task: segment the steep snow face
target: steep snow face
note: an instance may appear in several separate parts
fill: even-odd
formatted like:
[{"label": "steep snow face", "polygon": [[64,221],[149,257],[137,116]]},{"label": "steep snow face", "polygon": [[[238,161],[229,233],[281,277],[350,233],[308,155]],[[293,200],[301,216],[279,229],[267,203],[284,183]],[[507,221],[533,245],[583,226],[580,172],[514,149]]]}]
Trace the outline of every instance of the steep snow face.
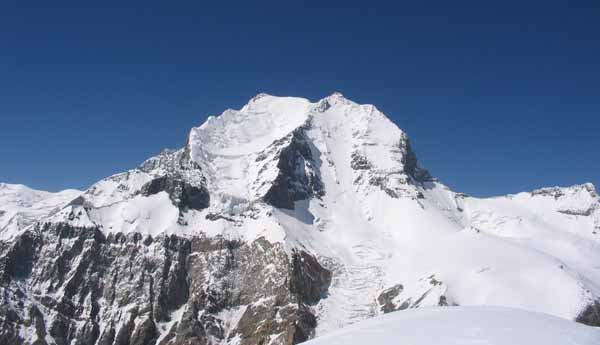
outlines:
[{"label": "steep snow face", "polygon": [[65,190],[57,193],[53,193],[31,189],[24,185],[0,183],[0,240],[6,240],[12,238],[21,230],[32,224],[35,221],[57,211],[71,201],[83,192],[76,190]]},{"label": "steep snow face", "polygon": [[259,94],[240,110],[227,110],[218,117],[209,117],[206,122],[199,127],[191,129],[189,144],[194,158],[198,161],[204,160],[204,155],[240,156],[260,152],[276,140],[285,136],[305,122],[307,118],[307,111],[311,103],[307,100],[302,98],[286,97],[276,97],[264,94]]},{"label": "steep snow face", "polygon": [[[283,139],[307,120],[308,110],[311,104],[306,99],[289,97],[275,97],[264,94],[259,94],[240,110],[228,110],[216,117],[210,117],[202,126],[191,129],[188,144],[192,159],[205,169],[209,176],[209,189],[215,194],[219,195],[219,200],[226,203],[235,203],[246,202],[257,197],[256,183],[260,178],[261,171],[257,169],[257,158],[264,153],[275,141]],[[275,166],[265,170],[263,179],[272,180],[276,177]]]},{"label": "steep snow face", "polygon": [[[325,143],[325,147],[314,147],[316,153],[322,153],[327,162],[343,155],[343,165],[358,170],[374,169],[384,174],[406,174],[395,179],[382,179],[381,184],[391,192],[407,181],[406,173],[426,177],[427,173],[418,167],[406,135],[384,115],[371,105],[359,105],[344,98],[341,94],[336,93],[314,104],[303,98],[278,97],[262,94],[255,97],[239,111],[229,109],[217,117],[211,117],[201,126],[191,130],[188,145],[193,160],[207,171],[209,178],[209,188],[211,192],[247,200],[255,199],[264,195],[264,189],[259,189],[274,180],[278,171],[278,166],[259,164],[265,157],[274,158],[281,152],[275,147],[287,138],[296,130],[309,130],[313,124],[317,127],[310,138]],[[354,180],[357,176],[337,176]]]},{"label": "steep snow face", "polygon": [[493,307],[452,307],[448,308],[428,308],[406,311],[396,312],[358,323],[305,343],[307,345],[360,345],[364,344],[393,345],[400,344],[423,345],[433,344],[440,345],[473,344],[502,345],[508,344],[521,345],[543,344],[552,345],[595,345],[600,339],[600,329],[584,326],[545,314],[528,312],[523,310]]}]

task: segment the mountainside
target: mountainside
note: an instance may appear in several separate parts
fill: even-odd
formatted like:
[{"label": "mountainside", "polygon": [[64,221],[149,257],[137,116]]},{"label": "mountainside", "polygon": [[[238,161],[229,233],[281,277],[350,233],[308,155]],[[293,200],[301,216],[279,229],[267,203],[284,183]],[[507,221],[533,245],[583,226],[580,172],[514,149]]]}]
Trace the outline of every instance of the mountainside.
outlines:
[{"label": "mountainside", "polygon": [[600,198],[591,184],[562,188],[549,188],[502,197],[481,199],[454,192],[430,175],[418,162],[407,135],[372,105],[359,105],[336,93],[313,104],[306,99],[260,94],[239,110],[229,110],[192,129],[185,147],[150,158],[136,168],[99,181],[56,212],[40,215],[39,221],[5,238],[0,248],[0,344],[24,343],[31,344],[295,344],[374,315],[408,308],[456,305],[496,305],[522,308],[600,326]]},{"label": "mountainside", "polygon": [[455,345],[459,344],[514,345],[530,345],[534,344],[555,345],[596,345],[600,336],[600,329],[580,325],[558,318],[543,314],[514,309],[498,307],[451,307],[449,308],[423,308],[389,314],[364,321],[305,343],[307,345],[361,345],[366,344],[389,345],[405,344],[418,345]]}]

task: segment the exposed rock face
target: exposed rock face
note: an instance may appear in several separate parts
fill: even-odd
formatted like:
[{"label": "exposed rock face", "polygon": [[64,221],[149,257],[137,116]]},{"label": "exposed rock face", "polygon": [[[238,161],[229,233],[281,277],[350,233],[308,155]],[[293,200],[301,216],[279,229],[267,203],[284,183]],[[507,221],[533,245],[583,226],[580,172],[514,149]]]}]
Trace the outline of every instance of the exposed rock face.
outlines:
[{"label": "exposed rock face", "polygon": [[[396,199],[404,197],[409,197],[415,199],[422,199],[423,195],[414,189],[413,185],[420,185],[433,179],[427,170],[420,166],[407,136],[403,132],[398,140],[390,151],[392,155],[396,155],[393,159],[399,159],[399,164],[393,168],[381,168],[369,160],[368,154],[359,149],[353,151],[350,155],[350,167],[354,170],[355,176],[354,184],[361,185],[368,185],[376,187],[383,191],[392,198]],[[361,145],[368,147],[372,145],[371,141]]]},{"label": "exposed rock face", "polygon": [[165,151],[158,156],[150,159],[143,163],[138,169],[144,172],[156,176],[152,180],[144,184],[138,193],[147,196],[153,195],[162,192],[166,192],[173,204],[182,212],[189,210],[201,210],[207,208],[210,203],[210,197],[209,192],[206,187],[206,179],[203,174],[202,170],[198,164],[192,161],[189,156],[189,151],[187,147],[185,149],[176,151]]},{"label": "exposed rock face", "polygon": [[371,164],[366,157],[362,155],[358,152],[353,152],[351,155],[351,168],[355,170],[368,170],[372,168]]},{"label": "exposed rock face", "polygon": [[[222,238],[163,236],[154,238],[134,233],[125,235],[120,233],[106,235],[96,228],[77,228],[64,224],[45,224],[25,233],[14,242],[2,260],[1,271],[2,306],[0,310],[1,326],[0,343],[33,343],[46,344],[49,336],[57,344],[215,344],[236,338],[243,344],[262,344],[273,338],[280,339],[273,344],[293,344],[313,336],[316,320],[310,305],[316,303],[327,290],[332,276],[309,253],[299,250],[288,256],[281,245],[261,239],[248,244]],[[226,316],[234,311],[241,315],[237,324]],[[23,338],[21,334],[29,334],[31,338]]]},{"label": "exposed rock face", "polygon": [[305,301],[310,304],[315,304],[325,295],[331,282],[331,272],[324,269],[315,257],[304,251],[295,251],[292,255],[292,274],[290,284],[290,291],[298,296],[299,299]]},{"label": "exposed rock face", "polygon": [[191,185],[181,180],[177,180],[167,176],[161,176],[149,182],[142,187],[141,193],[146,196],[153,195],[163,191],[167,193],[174,205],[183,211],[190,209],[199,210],[206,209],[209,205],[209,196],[208,191],[204,188],[199,188]]},{"label": "exposed rock face", "polygon": [[165,150],[160,154],[145,161],[139,168],[140,171],[160,176],[167,176],[173,179],[186,181],[196,187],[205,186],[206,184],[206,178],[202,172],[201,167],[191,159],[189,146],[187,146],[182,149],[173,151],[171,150]]},{"label": "exposed rock face", "polygon": [[432,177],[428,171],[420,166],[415,153],[412,147],[408,136],[404,135],[399,144],[399,147],[402,152],[405,152],[402,162],[404,169],[405,173],[410,176],[415,180],[419,182],[423,182],[428,181],[432,179]]},{"label": "exposed rock face", "polygon": [[[438,280],[433,275],[428,277],[420,279],[409,287],[414,291],[406,291],[405,287],[401,284],[397,284],[382,291],[377,298],[378,303],[382,312],[387,313],[399,310],[403,310],[409,308],[417,308],[423,306],[441,306],[456,305],[449,301],[446,295],[447,287],[444,283]],[[417,295],[417,298],[412,297]]]},{"label": "exposed rock face", "polygon": [[576,321],[581,323],[586,324],[591,326],[600,327],[600,301],[596,301],[591,304],[577,317]]},{"label": "exposed rock face", "polygon": [[324,193],[324,187],[320,179],[316,156],[313,158],[313,152],[305,133],[304,128],[299,128],[292,133],[289,145],[282,149],[279,158],[277,166],[279,172],[277,177],[267,192],[264,197],[265,202],[276,207],[290,209],[294,209],[294,201],[305,200],[314,197],[321,197]]},{"label": "exposed rock face", "polygon": [[402,284],[398,284],[384,290],[378,297],[377,300],[381,308],[384,313],[388,313],[394,311],[398,309],[405,309],[409,306],[396,306],[393,301],[404,289]]}]

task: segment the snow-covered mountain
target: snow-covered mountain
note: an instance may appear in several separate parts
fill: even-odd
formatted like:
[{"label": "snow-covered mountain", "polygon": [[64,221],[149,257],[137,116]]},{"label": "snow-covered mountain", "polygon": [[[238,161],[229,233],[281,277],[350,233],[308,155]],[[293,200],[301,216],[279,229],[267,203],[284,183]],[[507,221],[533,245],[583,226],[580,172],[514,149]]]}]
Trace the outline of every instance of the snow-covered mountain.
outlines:
[{"label": "snow-covered mountain", "polygon": [[497,345],[532,345],[536,344],[553,345],[597,345],[600,338],[600,329],[588,327],[549,315],[502,307],[451,307],[447,308],[422,308],[388,314],[364,321],[326,335],[305,343],[307,345],[361,345],[366,344],[389,345],[405,344],[418,345],[461,345],[474,344]]},{"label": "snow-covered mountain", "polygon": [[24,185],[0,183],[0,239],[7,240],[37,220],[59,210],[72,200],[78,196],[83,192],[76,190],[66,190],[55,193],[46,192],[32,189]]},{"label": "snow-covered mountain", "polygon": [[15,342],[61,344],[293,344],[381,313],[425,306],[468,305],[491,305],[523,308],[600,326],[600,199],[591,184],[562,188],[549,188],[497,198],[479,199],[451,191],[420,165],[405,133],[372,105],[359,105],[336,93],[314,103],[302,98],[258,95],[240,110],[228,110],[191,130],[186,147],[150,158],[135,169],[100,180],[59,211],[20,231],[1,247],[2,300],[0,344]]}]

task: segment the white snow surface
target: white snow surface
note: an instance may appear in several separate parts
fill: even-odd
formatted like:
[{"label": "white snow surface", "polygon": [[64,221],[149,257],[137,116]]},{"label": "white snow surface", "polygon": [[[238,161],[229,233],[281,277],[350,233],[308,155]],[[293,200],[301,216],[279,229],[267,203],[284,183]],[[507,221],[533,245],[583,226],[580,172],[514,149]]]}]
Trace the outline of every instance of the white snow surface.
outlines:
[{"label": "white snow surface", "polygon": [[0,240],[7,240],[15,236],[21,230],[25,228],[34,222],[57,211],[83,192],[71,189],[54,193],[32,189],[24,185],[16,184],[0,183]]},{"label": "white snow surface", "polygon": [[600,343],[600,329],[586,326],[549,315],[508,308],[494,307],[447,307],[445,308],[422,308],[395,312],[363,321],[304,343],[308,345],[361,345],[365,344],[388,345],[503,345],[596,345]]},{"label": "white snow surface", "polygon": [[[205,123],[198,127],[191,130],[188,143],[193,159],[209,172],[209,189],[219,196],[224,204],[231,200],[244,201],[258,197],[260,192],[253,188],[259,178],[259,167],[256,163],[256,158],[268,148],[274,141],[282,139],[307,121],[311,103],[306,99],[290,97],[275,97],[264,94],[259,94],[240,110],[227,110],[218,117],[209,117]],[[267,180],[273,180],[278,172],[274,169],[268,169],[265,174]]]},{"label": "white snow surface", "polygon": [[[318,319],[317,335],[381,313],[377,298],[384,289],[399,284],[404,288],[395,301],[408,301],[415,307],[438,305],[441,295],[451,304],[466,306],[482,305],[516,307],[549,314],[573,320],[593,301],[600,297],[600,200],[592,184],[561,188],[557,187],[493,198],[474,198],[453,191],[434,178],[420,183],[407,173],[407,135],[374,106],[356,104],[337,93],[314,103],[301,98],[258,95],[240,110],[228,110],[191,130],[186,148],[203,175],[189,178],[196,184],[205,183],[210,195],[210,207],[200,211],[190,210],[181,214],[164,192],[146,197],[138,193],[141,187],[163,172],[136,169],[101,180],[83,194],[87,206],[68,206],[51,216],[51,220],[81,226],[100,226],[104,232],[137,232],[154,235],[165,233],[186,236],[200,233],[249,241],[262,237],[273,242],[282,242],[287,249],[300,248],[310,251],[334,274],[328,294],[315,308]],[[277,209],[264,203],[262,198],[278,175],[277,159],[283,146],[289,143],[292,132],[299,128],[305,132],[313,157],[313,164],[323,184],[325,195],[296,202],[295,210]],[[352,168],[353,156],[366,159],[365,167]],[[229,218],[209,219],[208,214],[219,214]],[[442,284],[433,286],[430,276]]]}]

